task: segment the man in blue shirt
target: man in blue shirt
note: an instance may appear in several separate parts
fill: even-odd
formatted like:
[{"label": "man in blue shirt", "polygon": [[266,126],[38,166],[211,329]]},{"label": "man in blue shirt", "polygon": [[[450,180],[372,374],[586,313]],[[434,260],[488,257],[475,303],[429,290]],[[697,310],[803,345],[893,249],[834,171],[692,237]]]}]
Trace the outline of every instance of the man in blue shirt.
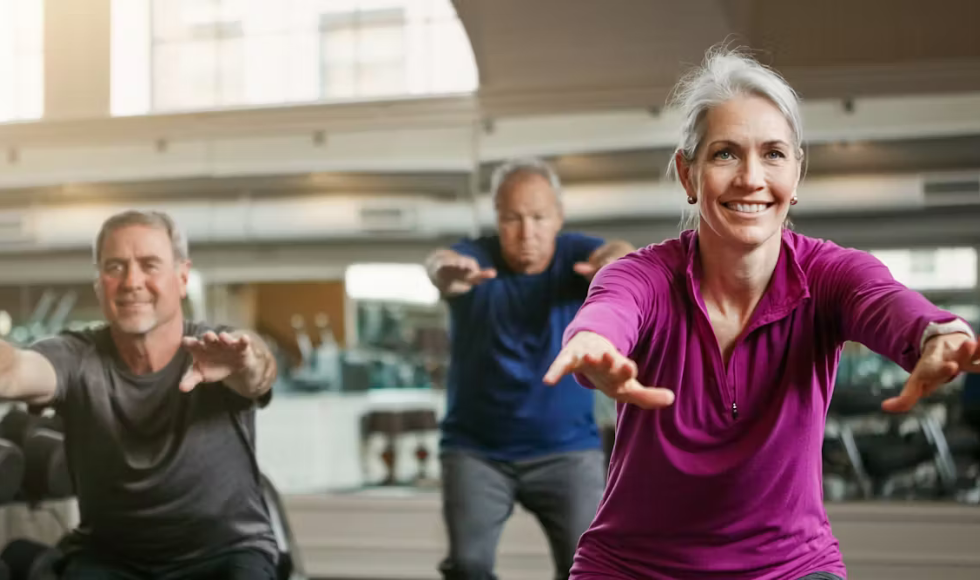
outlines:
[{"label": "man in blue shirt", "polygon": [[496,170],[491,185],[497,217],[498,234],[460,241],[449,249],[436,250],[427,261],[429,275],[449,305],[451,330],[451,361],[448,380],[448,406],[442,429],[443,510],[449,537],[449,554],[439,567],[446,580],[492,580],[497,541],[516,501],[535,514],[546,531],[556,568],[556,578],[567,579],[577,542],[594,517],[605,484],[605,464],[593,412],[593,392],[578,386],[570,376],[552,388],[541,381],[560,348],[563,332],[581,306],[591,280],[600,267],[634,250],[627,242],[609,242],[582,234],[562,233],[563,215],[558,178],[548,165],[535,159],[507,163]]}]

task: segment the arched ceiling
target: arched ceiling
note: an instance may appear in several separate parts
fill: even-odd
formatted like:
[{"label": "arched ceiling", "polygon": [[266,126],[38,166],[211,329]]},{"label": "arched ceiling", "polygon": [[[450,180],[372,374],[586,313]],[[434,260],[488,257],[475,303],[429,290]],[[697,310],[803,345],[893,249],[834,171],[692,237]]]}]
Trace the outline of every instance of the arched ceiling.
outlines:
[{"label": "arched ceiling", "polygon": [[807,99],[980,90],[980,2],[969,0],[655,0],[453,0],[469,35],[481,74],[480,104],[489,115],[530,113],[589,108],[660,106],[683,69],[700,61],[707,47],[726,40],[760,50],[761,59],[781,71]]}]

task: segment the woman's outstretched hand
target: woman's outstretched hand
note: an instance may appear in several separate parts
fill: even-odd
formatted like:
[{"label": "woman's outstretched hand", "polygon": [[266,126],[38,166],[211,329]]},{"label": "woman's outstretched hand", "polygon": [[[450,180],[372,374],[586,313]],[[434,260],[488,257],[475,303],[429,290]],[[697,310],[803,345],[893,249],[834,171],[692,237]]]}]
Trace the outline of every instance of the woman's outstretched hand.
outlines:
[{"label": "woman's outstretched hand", "polygon": [[595,387],[614,400],[625,403],[633,404],[645,409],[656,409],[666,407],[674,402],[674,393],[668,389],[644,386],[637,381],[637,367],[634,362],[619,352],[607,339],[596,333],[583,331],[576,334],[560,352],[544,377],[544,383],[551,385],[556,384],[563,376],[573,373],[579,373],[585,376]]},{"label": "woman's outstretched hand", "polygon": [[930,395],[961,372],[980,372],[980,363],[977,359],[980,354],[980,344],[967,335],[960,333],[952,333],[934,337],[927,342],[920,358],[900,394],[884,401],[882,407],[885,412],[901,413],[910,411],[920,399]]}]

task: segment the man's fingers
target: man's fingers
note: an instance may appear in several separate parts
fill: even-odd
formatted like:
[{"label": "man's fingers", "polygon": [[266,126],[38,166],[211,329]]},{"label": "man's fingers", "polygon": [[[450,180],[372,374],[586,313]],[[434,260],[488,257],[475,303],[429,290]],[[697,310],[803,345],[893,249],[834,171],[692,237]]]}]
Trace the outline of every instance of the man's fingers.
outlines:
[{"label": "man's fingers", "polygon": [[236,337],[226,332],[221,332],[218,337],[222,346],[229,347],[235,351],[240,352],[244,352],[250,344],[250,340],[247,334]]},{"label": "man's fingers", "polygon": [[477,260],[468,256],[457,256],[447,260],[440,267],[464,272],[475,272],[481,270]]},{"label": "man's fingers", "polygon": [[588,262],[578,262],[573,265],[573,270],[580,275],[587,276],[593,275],[599,270],[596,266]]},{"label": "man's fingers", "polygon": [[179,384],[179,389],[183,392],[190,392],[199,384],[203,381],[203,375],[198,370],[192,367],[183,376]]},{"label": "man's fingers", "polygon": [[251,339],[248,334],[244,334],[237,339],[237,346],[239,351],[244,351],[248,349],[251,345]]},{"label": "man's fingers", "polygon": [[465,280],[467,283],[474,284],[496,277],[496,270],[491,268],[473,271],[466,276]]},{"label": "man's fingers", "polygon": [[672,405],[675,399],[673,391],[664,388],[654,387],[645,387],[634,381],[632,381],[633,386],[617,398],[620,401],[638,406],[645,409],[659,409]]}]

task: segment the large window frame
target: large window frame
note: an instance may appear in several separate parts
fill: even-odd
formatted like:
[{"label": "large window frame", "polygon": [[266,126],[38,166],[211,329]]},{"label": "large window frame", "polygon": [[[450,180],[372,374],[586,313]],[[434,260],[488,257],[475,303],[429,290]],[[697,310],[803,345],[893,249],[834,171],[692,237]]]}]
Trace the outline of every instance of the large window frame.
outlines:
[{"label": "large window frame", "polygon": [[44,111],[44,0],[0,0],[0,122],[30,121],[42,118]]},{"label": "large window frame", "polygon": [[275,4],[256,0],[113,0],[112,115],[128,115],[329,102],[351,102],[473,92],[478,82],[475,60],[469,42],[450,0],[281,0]]}]

